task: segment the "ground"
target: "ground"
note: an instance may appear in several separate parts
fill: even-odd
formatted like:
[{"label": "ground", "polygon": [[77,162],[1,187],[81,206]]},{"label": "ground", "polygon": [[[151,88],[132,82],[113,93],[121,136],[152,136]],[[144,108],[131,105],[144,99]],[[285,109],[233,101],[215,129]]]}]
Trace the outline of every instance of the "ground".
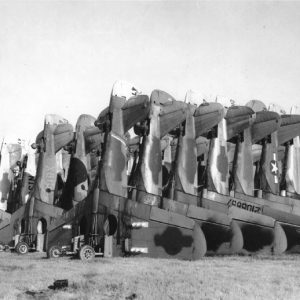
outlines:
[{"label": "ground", "polygon": [[[270,256],[240,256],[206,257],[198,261],[185,261],[161,259],[154,259],[138,257],[132,258],[96,258],[93,262],[85,263],[78,259],[64,258],[50,260],[45,258],[46,254],[38,253],[31,253],[25,256],[21,256],[14,253],[0,253],[0,298],[9,299],[124,299],[128,300],[139,299],[288,299],[300,299],[300,257],[296,255]],[[54,290],[49,288],[56,279],[68,279],[69,287],[63,290]]]}]

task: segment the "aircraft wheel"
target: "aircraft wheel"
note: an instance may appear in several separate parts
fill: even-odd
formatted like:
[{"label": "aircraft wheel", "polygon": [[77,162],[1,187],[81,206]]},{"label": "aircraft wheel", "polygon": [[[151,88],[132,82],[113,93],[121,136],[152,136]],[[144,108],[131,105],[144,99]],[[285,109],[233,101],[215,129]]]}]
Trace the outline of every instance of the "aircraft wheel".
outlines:
[{"label": "aircraft wheel", "polygon": [[23,242],[18,242],[15,248],[15,249],[18,254],[22,254],[23,255],[27,253],[28,253],[29,249],[29,247],[27,243]]},{"label": "aircraft wheel", "polygon": [[59,258],[62,254],[61,250],[59,246],[52,246],[47,252],[47,257],[50,258]]},{"label": "aircraft wheel", "polygon": [[81,247],[79,252],[79,256],[81,260],[85,261],[89,261],[93,260],[95,256],[95,252],[93,248],[94,247],[92,247],[88,245],[85,245]]},{"label": "aircraft wheel", "polygon": [[6,247],[4,243],[2,242],[0,242],[0,252],[2,252],[6,251]]}]

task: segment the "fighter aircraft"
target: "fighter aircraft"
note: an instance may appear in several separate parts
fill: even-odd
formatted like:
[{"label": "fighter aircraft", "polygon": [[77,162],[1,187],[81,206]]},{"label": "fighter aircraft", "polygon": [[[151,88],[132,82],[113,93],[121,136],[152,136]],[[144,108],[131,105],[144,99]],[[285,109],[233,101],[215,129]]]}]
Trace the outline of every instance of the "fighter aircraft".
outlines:
[{"label": "fighter aircraft", "polygon": [[[249,253],[262,251],[274,253],[282,253],[286,250],[287,242],[285,234],[280,224],[273,218],[255,213],[258,209],[254,204],[241,204],[239,200],[233,194],[229,195],[229,167],[228,158],[227,143],[231,138],[231,142],[238,143],[239,141],[238,135],[243,132],[249,132],[249,126],[245,126],[245,123],[240,124],[235,120],[242,120],[246,117],[245,112],[245,108],[241,107],[233,106],[228,109],[225,119],[219,123],[215,137],[211,137],[206,170],[207,179],[203,193],[202,200],[202,205],[207,208],[213,209],[227,213],[238,223],[242,231],[244,240],[244,250]],[[268,119],[260,119],[256,116],[255,120],[249,123],[250,128],[254,128],[253,124],[264,122],[267,126],[263,126],[262,130],[258,131],[254,138],[256,139],[273,131],[279,126],[278,124],[280,117],[276,114]],[[251,151],[250,153],[243,153],[243,160],[239,162],[239,166],[243,171],[243,177],[252,170]],[[247,181],[236,181],[241,178],[236,175],[234,180],[236,188],[242,182],[242,187],[248,189]],[[248,141],[249,138],[244,134],[243,141]],[[231,129],[231,133],[227,129],[227,124]],[[248,184],[251,190],[251,179]]]},{"label": "fighter aircraft", "polygon": [[[195,137],[210,130],[213,127],[223,118],[223,107],[217,103],[207,103],[198,107],[192,104],[185,103],[181,103],[168,94],[159,90],[154,90],[151,96],[151,107],[152,111],[160,111],[159,115],[152,112],[146,125],[151,127],[148,131],[139,129],[141,136],[139,163],[135,172],[135,181],[136,197],[137,201],[146,202],[161,206],[168,211],[175,212],[188,217],[196,221],[204,232],[207,244],[207,249],[209,253],[225,254],[238,252],[242,248],[243,242],[242,235],[238,227],[227,215],[197,207],[199,202],[197,186],[195,182],[197,179],[197,163]],[[177,136],[177,153],[175,156],[173,166],[169,172],[174,175],[169,177],[164,189],[164,193],[169,198],[163,197],[161,150],[160,143],[156,142],[172,131],[171,135]],[[173,105],[173,115],[166,112],[166,106],[170,112]],[[152,178],[156,178],[155,185],[151,184]],[[177,114],[175,104],[177,104]],[[157,130],[150,130],[154,128]]]},{"label": "fighter aircraft", "polygon": [[102,137],[98,128],[94,126],[95,118],[89,115],[84,114],[79,116],[76,124],[74,140],[65,147],[71,155],[66,182],[57,205],[65,210],[71,209],[76,203],[81,201],[87,197],[88,191],[92,184],[95,178],[95,174],[98,162],[97,153],[100,149]]},{"label": "fighter aircraft", "polygon": [[56,115],[47,115],[45,118],[43,134],[38,138],[39,144],[36,146],[39,153],[37,171],[33,189],[27,202],[25,203],[26,199],[22,198],[23,203],[19,203],[19,208],[13,212],[9,221],[0,223],[0,241],[5,244],[15,249],[18,253],[23,254],[27,253],[29,249],[44,249],[44,237],[47,226],[51,223],[49,222],[62,214],[63,209],[53,206],[55,199],[55,189],[57,177],[56,162],[56,158],[55,153],[59,151],[63,146],[68,144],[73,138],[73,127],[64,119]]},{"label": "fighter aircraft", "polygon": [[[243,209],[248,210],[274,218],[283,227],[287,240],[287,249],[289,250],[295,243],[295,233],[298,230],[299,218],[291,213],[291,207],[286,207],[281,203],[274,201],[266,200],[260,188],[264,184],[269,180],[273,184],[271,180],[275,174],[271,175],[266,172],[267,167],[272,168],[278,164],[273,161],[273,150],[271,156],[266,154],[267,144],[266,137],[273,135],[281,128],[282,121],[277,113],[264,110],[256,112],[255,119],[250,128],[244,130],[243,134],[237,140],[235,147],[235,152],[232,167],[232,178],[233,184],[231,188],[231,194],[234,198],[227,204],[237,206]],[[259,170],[256,175],[259,186],[254,184],[253,163],[253,156],[256,160],[257,153],[263,153]],[[264,145],[260,148],[256,149],[253,155],[253,144],[259,142]],[[269,164],[266,163],[266,158],[270,159]],[[294,236],[289,233],[292,231]],[[277,125],[274,121],[277,120]]]},{"label": "fighter aircraft", "polygon": [[[136,90],[131,86],[123,93],[124,82],[117,82],[113,88],[109,107],[102,112],[95,123],[104,134],[104,140],[99,167],[98,176],[93,188],[85,199],[80,202],[53,224],[49,227],[48,238],[48,256],[56,257],[65,252],[78,253],[81,259],[90,260],[97,254],[106,256],[127,255],[145,255],[153,257],[171,257],[183,259],[198,259],[206,253],[206,244],[204,236],[198,224],[184,216],[163,210],[154,205],[156,197],[149,197],[149,201],[137,201],[128,198],[128,190],[126,166],[127,162],[127,140],[125,134],[131,127],[146,120],[153,113],[159,114],[159,110],[150,110],[148,95],[136,94]],[[146,126],[145,130],[160,130],[156,127]],[[84,230],[80,232],[79,224],[85,223]],[[152,185],[156,185],[157,178],[153,178]],[[159,139],[153,143],[160,144]],[[168,110],[167,104],[164,109]]]}]

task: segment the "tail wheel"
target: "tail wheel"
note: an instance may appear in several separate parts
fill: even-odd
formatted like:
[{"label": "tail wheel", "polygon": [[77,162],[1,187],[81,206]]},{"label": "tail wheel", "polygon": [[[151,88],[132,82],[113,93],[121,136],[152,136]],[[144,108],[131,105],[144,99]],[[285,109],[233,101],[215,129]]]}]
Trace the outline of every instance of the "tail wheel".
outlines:
[{"label": "tail wheel", "polygon": [[28,253],[29,249],[29,247],[27,243],[23,242],[18,242],[18,243],[15,248],[15,249],[18,254],[22,254],[23,255],[27,253]]},{"label": "tail wheel", "polygon": [[62,254],[61,248],[58,246],[52,246],[47,252],[47,257],[50,258],[59,258]]},{"label": "tail wheel", "polygon": [[85,245],[81,247],[79,252],[79,256],[81,260],[85,261],[89,261],[93,260],[95,256],[95,252],[93,248],[94,247],[92,247],[88,245]]},{"label": "tail wheel", "polygon": [[6,251],[6,247],[4,243],[0,242],[0,252],[2,252]]}]

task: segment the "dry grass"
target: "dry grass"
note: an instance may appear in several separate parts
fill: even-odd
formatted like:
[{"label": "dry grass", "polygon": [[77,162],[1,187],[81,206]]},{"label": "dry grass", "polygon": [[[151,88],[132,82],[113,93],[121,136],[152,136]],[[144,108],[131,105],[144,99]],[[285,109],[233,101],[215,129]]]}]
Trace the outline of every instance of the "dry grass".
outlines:
[{"label": "dry grass", "polygon": [[[300,256],[282,256],[272,257],[268,256],[244,257],[235,256],[231,257],[208,257],[196,262],[140,258],[117,258],[109,259],[97,258],[93,263],[84,263],[79,260],[64,258],[53,260],[44,259],[45,254],[32,253],[25,257],[12,253],[0,253],[0,298],[9,299],[125,299],[129,300],[138,299],[300,299]],[[69,279],[69,287],[65,290],[54,291],[47,288],[57,279]]]}]

